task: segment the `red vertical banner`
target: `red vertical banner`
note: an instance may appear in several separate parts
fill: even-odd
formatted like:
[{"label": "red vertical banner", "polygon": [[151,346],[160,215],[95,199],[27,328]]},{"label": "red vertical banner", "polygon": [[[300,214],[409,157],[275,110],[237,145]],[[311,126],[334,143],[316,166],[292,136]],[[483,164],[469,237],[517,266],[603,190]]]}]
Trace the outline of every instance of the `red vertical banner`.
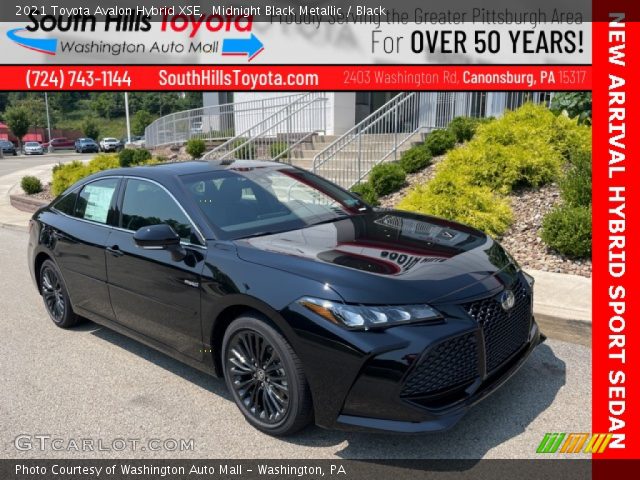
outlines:
[{"label": "red vertical banner", "polygon": [[611,478],[614,471],[629,464],[604,463],[597,460],[640,458],[640,317],[640,295],[635,290],[640,283],[639,199],[640,195],[639,141],[640,85],[638,81],[638,63],[640,59],[640,27],[633,2],[614,1],[594,3],[593,46],[593,327],[592,354],[593,376],[592,416],[593,432],[613,434],[604,453],[594,455],[594,478]]}]

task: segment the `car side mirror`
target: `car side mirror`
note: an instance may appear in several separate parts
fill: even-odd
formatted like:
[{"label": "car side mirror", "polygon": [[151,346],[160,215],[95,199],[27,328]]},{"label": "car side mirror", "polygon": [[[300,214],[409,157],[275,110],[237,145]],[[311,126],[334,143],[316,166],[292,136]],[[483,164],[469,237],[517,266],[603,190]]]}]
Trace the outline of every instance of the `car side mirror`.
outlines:
[{"label": "car side mirror", "polygon": [[159,224],[142,227],[135,232],[133,237],[136,245],[142,248],[153,249],[164,249],[181,244],[179,236],[172,227],[166,224]]},{"label": "car side mirror", "polygon": [[175,261],[181,261],[186,257],[186,253],[180,244],[180,237],[171,226],[164,224],[159,224],[142,227],[135,232],[133,238],[136,245],[144,249],[148,249],[167,250],[171,252],[172,259]]}]

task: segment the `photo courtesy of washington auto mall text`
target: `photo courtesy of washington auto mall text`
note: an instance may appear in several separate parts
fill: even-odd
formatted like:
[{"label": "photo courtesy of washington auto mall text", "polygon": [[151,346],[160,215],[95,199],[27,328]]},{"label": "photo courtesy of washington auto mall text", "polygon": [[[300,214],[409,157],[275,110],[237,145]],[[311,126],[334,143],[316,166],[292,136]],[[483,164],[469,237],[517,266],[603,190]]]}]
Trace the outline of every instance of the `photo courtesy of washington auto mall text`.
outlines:
[{"label": "photo courtesy of washington auto mall text", "polygon": [[639,108],[640,5],[628,0],[403,1],[271,0],[242,1],[62,0],[51,3],[16,1],[0,4],[0,480],[278,480],[627,479],[640,469],[640,353],[639,294],[639,191],[631,180],[640,178],[637,137]]}]

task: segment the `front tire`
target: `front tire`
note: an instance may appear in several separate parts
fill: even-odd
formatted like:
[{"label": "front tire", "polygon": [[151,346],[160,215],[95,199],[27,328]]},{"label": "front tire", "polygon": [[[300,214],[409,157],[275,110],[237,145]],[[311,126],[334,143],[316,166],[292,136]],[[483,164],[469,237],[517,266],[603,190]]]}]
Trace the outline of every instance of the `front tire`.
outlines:
[{"label": "front tire", "polygon": [[257,429],[270,435],[283,436],[292,434],[307,426],[313,419],[313,409],[310,390],[299,359],[285,338],[260,317],[244,316],[233,321],[225,333],[222,350],[225,381],[237,405],[249,423]]},{"label": "front tire", "polygon": [[60,328],[69,328],[75,326],[79,321],[77,315],[73,312],[68,293],[62,275],[57,266],[52,260],[45,260],[42,265],[39,273],[40,289],[46,309],[53,322]]}]

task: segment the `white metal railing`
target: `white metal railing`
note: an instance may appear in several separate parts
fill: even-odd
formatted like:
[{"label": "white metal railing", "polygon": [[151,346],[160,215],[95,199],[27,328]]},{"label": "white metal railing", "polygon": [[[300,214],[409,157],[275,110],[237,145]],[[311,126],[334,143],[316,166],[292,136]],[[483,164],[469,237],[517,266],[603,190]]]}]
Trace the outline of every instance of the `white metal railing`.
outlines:
[{"label": "white metal railing", "polygon": [[183,144],[192,138],[201,139],[208,142],[226,140],[234,137],[237,129],[243,129],[261,122],[283,108],[305,95],[303,93],[240,102],[215,105],[173,113],[157,119],[145,128],[145,144],[148,149],[162,146]]},{"label": "white metal railing", "polygon": [[527,101],[549,105],[552,95],[542,92],[407,92],[397,95],[326,147],[313,158],[313,168],[314,172],[344,187],[349,188],[365,179],[374,166],[385,161],[397,160],[402,152],[414,141],[422,141],[421,134],[428,133],[435,129],[446,128],[453,119],[458,116],[477,117],[500,116],[506,109],[515,109]]},{"label": "white metal railing", "polygon": [[327,109],[327,98],[323,92],[310,92],[295,99],[269,116],[218,146],[203,156],[203,159],[214,160],[222,160],[234,158],[242,159],[269,160],[288,162],[296,149],[301,148],[302,144],[310,141],[314,135],[326,132]]},{"label": "white metal railing", "polygon": [[421,129],[419,106],[422,92],[407,92],[397,95],[377,110],[365,118],[315,156],[313,160],[313,171],[318,174],[348,189],[363,179],[375,165],[388,159],[395,160],[399,159],[400,147],[418,134]]}]

